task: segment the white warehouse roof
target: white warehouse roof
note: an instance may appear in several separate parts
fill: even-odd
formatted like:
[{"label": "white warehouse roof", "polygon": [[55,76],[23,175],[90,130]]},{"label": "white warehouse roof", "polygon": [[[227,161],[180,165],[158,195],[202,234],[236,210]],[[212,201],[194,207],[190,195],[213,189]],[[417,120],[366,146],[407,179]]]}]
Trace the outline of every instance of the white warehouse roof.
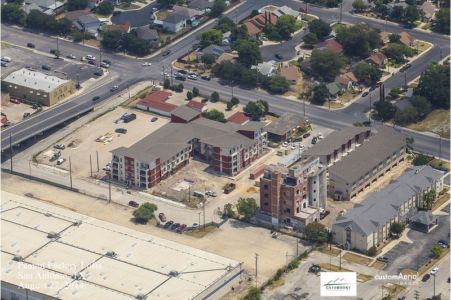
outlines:
[{"label": "white warehouse roof", "polygon": [[41,90],[45,92],[52,92],[54,89],[63,84],[69,82],[69,80],[65,80],[57,77],[49,75],[36,71],[29,70],[25,68],[23,68],[14,72],[13,72],[3,79],[3,81],[9,83],[27,87],[28,88],[37,90]]}]

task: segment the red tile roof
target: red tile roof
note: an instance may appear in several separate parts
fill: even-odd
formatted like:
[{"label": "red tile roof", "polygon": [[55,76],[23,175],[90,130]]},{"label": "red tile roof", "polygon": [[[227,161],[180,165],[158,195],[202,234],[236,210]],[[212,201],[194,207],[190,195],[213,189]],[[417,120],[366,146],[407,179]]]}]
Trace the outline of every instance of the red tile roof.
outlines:
[{"label": "red tile roof", "polygon": [[248,33],[252,36],[254,36],[261,32],[268,22],[268,24],[270,24],[274,25],[277,23],[278,17],[275,15],[269,12],[265,12],[257,15],[246,21],[244,24],[247,28],[248,29]]},{"label": "red tile roof", "polygon": [[130,28],[130,24],[127,22],[120,24],[115,24],[107,25],[107,31],[118,31],[126,33],[129,32]]},{"label": "red tile roof", "polygon": [[143,99],[137,104],[139,105],[146,106],[144,107],[155,109],[162,111],[168,112],[169,113],[176,109],[178,106],[173,104],[164,102],[156,101],[147,101]]},{"label": "red tile roof", "polygon": [[206,105],[203,103],[192,100],[187,103],[188,108],[189,107],[197,110],[202,110],[202,108]]},{"label": "red tile roof", "polygon": [[280,76],[284,77],[286,80],[291,81],[297,81],[299,78],[299,74],[298,67],[294,66],[291,66],[283,68],[280,71]]},{"label": "red tile roof", "polygon": [[240,125],[250,120],[250,118],[246,116],[243,112],[236,112],[227,119],[228,121],[236,124],[240,124]]},{"label": "red tile roof", "polygon": [[74,21],[78,19],[79,17],[88,15],[92,12],[88,9],[83,9],[85,10],[78,10],[66,12],[64,16],[67,19],[71,21]]},{"label": "red tile roof", "polygon": [[172,94],[172,93],[164,91],[155,91],[153,92],[152,92],[144,98],[143,99],[142,101],[154,101],[163,102],[167,100]]},{"label": "red tile roof", "polygon": [[341,44],[335,39],[333,38],[334,39],[330,39],[323,42],[318,43],[316,46],[317,49],[327,49],[336,54],[340,54],[343,52],[343,48]]}]

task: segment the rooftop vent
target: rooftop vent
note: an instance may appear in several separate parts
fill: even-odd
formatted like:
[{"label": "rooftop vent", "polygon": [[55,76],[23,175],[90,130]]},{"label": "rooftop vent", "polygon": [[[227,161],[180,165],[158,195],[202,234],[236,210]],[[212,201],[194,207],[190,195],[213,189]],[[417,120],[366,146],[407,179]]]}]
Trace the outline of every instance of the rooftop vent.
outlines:
[{"label": "rooftop vent", "polygon": [[82,280],[83,278],[81,274],[79,273],[75,273],[77,274],[73,274],[71,277],[72,279],[77,280]]},{"label": "rooftop vent", "polygon": [[56,239],[60,237],[59,233],[53,232],[49,232],[47,236],[49,239]]},{"label": "rooftop vent", "polygon": [[13,260],[19,262],[23,261],[23,257],[19,255],[15,255],[13,258]]},{"label": "rooftop vent", "polygon": [[51,217],[52,215],[52,214],[47,212],[48,213],[43,214],[47,217]]},{"label": "rooftop vent", "polygon": [[169,276],[176,277],[180,274],[179,273],[178,271],[173,271],[175,270],[169,272]]},{"label": "rooftop vent", "polygon": [[79,226],[83,223],[81,222],[83,221],[79,220],[75,222],[74,225],[75,226]]},{"label": "rooftop vent", "polygon": [[117,257],[117,253],[116,253],[113,251],[108,251],[105,255],[108,257],[115,258]]},{"label": "rooftop vent", "polygon": [[136,299],[143,300],[147,299],[147,296],[143,294],[138,294],[136,297]]}]

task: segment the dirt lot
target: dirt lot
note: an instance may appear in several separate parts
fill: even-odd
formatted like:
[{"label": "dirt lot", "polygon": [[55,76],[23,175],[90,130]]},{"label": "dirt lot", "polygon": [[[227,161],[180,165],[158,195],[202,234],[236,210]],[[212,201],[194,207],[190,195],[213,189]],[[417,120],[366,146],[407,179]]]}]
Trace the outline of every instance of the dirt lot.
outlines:
[{"label": "dirt lot", "polygon": [[259,253],[258,270],[259,282],[263,282],[273,275],[275,271],[286,263],[286,255],[295,255],[296,247],[296,240],[287,236],[282,236],[278,239],[272,238],[268,230],[251,226],[235,221],[228,222],[204,238],[197,238],[186,235],[181,235],[149,225],[137,225],[129,221],[133,209],[115,204],[108,204],[104,201],[82,195],[20,178],[4,173],[2,177],[2,190],[21,195],[32,193],[34,197],[40,200],[106,221],[171,240],[243,262],[246,272],[253,274],[255,270],[255,253]]},{"label": "dirt lot", "polygon": [[428,114],[425,119],[417,123],[409,125],[407,127],[414,130],[421,131],[427,131],[435,133],[445,138],[450,138],[450,115],[448,110],[438,109]]},{"label": "dirt lot", "polygon": [[32,106],[24,103],[16,104],[12,102],[9,101],[9,97],[2,97],[1,102],[1,112],[5,114],[7,116],[8,120],[10,123],[10,125],[12,125],[19,122],[23,120],[23,114],[25,113],[29,113],[31,114],[36,112],[36,110],[32,109]]},{"label": "dirt lot", "polygon": [[[107,163],[111,161],[111,155],[110,151],[121,146],[130,146],[156,130],[168,122],[165,118],[159,117],[156,122],[150,122],[151,115],[147,113],[135,110],[128,109],[121,107],[116,107],[115,109],[86,124],[80,129],[67,136],[57,143],[66,145],[66,149],[61,151],[61,158],[66,158],[66,162],[59,166],[61,169],[69,170],[68,158],[71,157],[73,175],[80,178],[86,178],[90,176],[90,154],[92,158],[93,171],[97,172],[97,163],[96,152],[98,152],[100,173],[95,175],[104,176],[102,169]],[[40,153],[36,158],[39,163],[51,165],[56,165],[56,162],[48,162],[54,150],[49,148]],[[113,123],[126,112],[137,114],[136,120],[126,123],[120,122],[117,124]],[[116,128],[126,128],[128,133],[124,134],[115,133]],[[104,142],[95,141],[103,136]]]}]

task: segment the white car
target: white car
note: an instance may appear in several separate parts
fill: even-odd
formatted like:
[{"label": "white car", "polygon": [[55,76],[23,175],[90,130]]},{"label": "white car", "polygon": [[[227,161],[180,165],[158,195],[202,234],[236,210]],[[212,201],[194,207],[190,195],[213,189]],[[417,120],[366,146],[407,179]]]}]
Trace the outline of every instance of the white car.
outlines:
[{"label": "white car", "polygon": [[286,147],[284,148],[288,147],[288,143],[286,142],[285,141],[282,145],[282,147]]},{"label": "white car", "polygon": [[292,145],[291,148],[293,150],[295,150],[297,147],[294,145]]},{"label": "white car", "polygon": [[13,60],[11,58],[6,56],[2,56],[1,59],[2,62],[10,62]]},{"label": "white car", "polygon": [[439,269],[440,268],[437,267],[433,268],[430,272],[431,275],[435,275],[438,271]]},{"label": "white car", "polygon": [[151,66],[151,63],[149,62],[145,62],[141,65],[144,67]]},{"label": "white car", "polygon": [[87,56],[86,54],[86,59],[89,60],[95,61],[96,59],[96,57],[88,54]]},{"label": "white car", "polygon": [[188,74],[187,78],[193,80],[197,80],[197,76],[195,75],[191,75],[193,74],[189,75]]},{"label": "white car", "polygon": [[72,54],[70,54],[66,56],[68,57],[66,58],[72,59],[76,59],[76,56]]},{"label": "white car", "polygon": [[323,139],[324,137],[322,133],[321,132],[317,134],[317,138],[319,139]]},{"label": "white car", "polygon": [[305,148],[305,146],[299,143],[299,147],[301,150]]},{"label": "white car", "polygon": [[161,72],[161,76],[168,77],[170,76],[169,73],[165,72],[163,72],[165,73]]}]

